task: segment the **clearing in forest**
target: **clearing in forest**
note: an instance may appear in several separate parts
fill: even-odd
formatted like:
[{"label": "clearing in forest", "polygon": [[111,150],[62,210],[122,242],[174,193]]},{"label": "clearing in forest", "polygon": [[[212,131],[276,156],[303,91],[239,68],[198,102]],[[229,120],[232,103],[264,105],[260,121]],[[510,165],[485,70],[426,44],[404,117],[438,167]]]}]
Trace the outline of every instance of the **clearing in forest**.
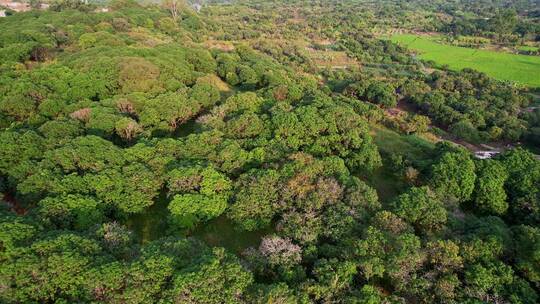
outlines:
[{"label": "clearing in forest", "polygon": [[453,46],[442,44],[434,41],[434,37],[428,37],[409,34],[401,34],[392,36],[391,40],[418,52],[419,58],[426,60],[431,60],[440,65],[448,65],[450,69],[459,70],[466,68],[471,68],[485,73],[490,76],[500,80],[507,80],[534,87],[540,87],[540,56],[535,56],[510,54],[496,51],[482,50]]},{"label": "clearing in forest", "polygon": [[307,51],[309,56],[314,62],[318,67],[326,68],[339,69],[345,69],[349,67],[355,67],[359,66],[358,62],[352,58],[348,57],[346,53],[342,51],[317,50],[308,47]]}]

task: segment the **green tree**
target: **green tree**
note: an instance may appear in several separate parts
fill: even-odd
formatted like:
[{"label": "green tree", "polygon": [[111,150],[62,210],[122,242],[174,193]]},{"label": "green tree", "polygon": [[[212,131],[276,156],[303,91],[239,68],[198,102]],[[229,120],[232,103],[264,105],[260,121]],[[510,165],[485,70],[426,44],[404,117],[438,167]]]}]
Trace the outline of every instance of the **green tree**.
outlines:
[{"label": "green tree", "polygon": [[186,269],[178,274],[172,283],[173,287],[170,293],[170,300],[174,302],[217,303],[233,303],[238,301],[240,297],[252,283],[253,279],[251,274],[242,267],[237,258],[229,254],[225,253],[224,249],[215,248],[212,255],[200,264],[194,267]]},{"label": "green tree", "polygon": [[343,291],[348,290],[351,286],[353,282],[353,279],[357,272],[356,263],[349,261],[339,261],[336,259],[322,259],[316,261],[313,272],[317,282],[315,286],[311,287],[311,291],[316,299],[320,301],[330,301],[333,299],[339,299],[343,297]]},{"label": "green tree", "polygon": [[494,30],[498,35],[499,40],[501,40],[505,34],[511,33],[517,24],[518,18],[517,20],[517,15],[515,11],[508,9],[500,9],[491,20],[490,20]]},{"label": "green tree", "polygon": [[279,201],[279,174],[274,170],[252,170],[247,173],[242,175],[235,184],[236,193],[233,200],[235,202],[231,205],[228,216],[232,219],[241,227],[246,230],[250,231],[267,227],[271,222],[278,208],[277,205]]},{"label": "green tree", "polygon": [[522,225],[516,227],[513,229],[515,240],[515,251],[517,268],[522,272],[525,277],[537,287],[540,285],[540,228]]},{"label": "green tree", "polygon": [[35,240],[23,250],[15,250],[5,257],[0,276],[7,287],[0,295],[4,302],[60,301],[70,299],[77,299],[86,300],[85,287],[86,273],[91,267],[100,252],[100,248],[96,241],[68,232],[60,235],[50,235],[46,238]]},{"label": "green tree", "polygon": [[395,94],[394,89],[391,85],[377,82],[375,82],[370,84],[367,88],[365,92],[365,97],[370,101],[380,105],[385,108],[394,107],[397,105],[397,99]]},{"label": "green tree", "polygon": [[433,189],[443,198],[448,198],[459,202],[463,202],[469,200],[473,192],[476,178],[475,170],[475,166],[468,153],[463,151],[461,152],[448,152],[442,155],[438,162],[434,164],[431,170],[432,174],[431,183]]},{"label": "green tree", "polygon": [[38,203],[38,210],[40,218],[42,218],[44,222],[58,228],[67,228],[84,229],[101,222],[104,218],[103,211],[103,205],[90,197],[86,197],[73,195],[66,195],[68,196],[56,197],[48,197]]},{"label": "green tree", "polygon": [[364,285],[360,290],[357,296],[354,297],[351,301],[351,302],[361,304],[378,304],[382,302],[383,300],[381,293],[375,286],[371,285]]},{"label": "green tree", "polygon": [[392,205],[395,213],[406,220],[408,222],[422,229],[427,231],[439,229],[446,223],[447,217],[445,208],[428,187],[424,186],[425,187],[413,187],[405,193],[398,196]]},{"label": "green tree", "polygon": [[516,221],[523,223],[531,222],[537,222],[540,218],[540,200],[538,196],[540,192],[540,162],[529,152],[521,148],[516,148],[503,153],[501,160],[508,173],[508,178],[505,184],[505,189],[509,199],[510,211]]},{"label": "green tree", "polygon": [[159,84],[160,71],[159,67],[145,59],[138,57],[126,57],[121,59],[119,66],[119,74],[118,82],[123,93],[140,92],[157,92],[161,91]]},{"label": "green tree", "polygon": [[497,161],[489,160],[478,162],[477,169],[477,178],[473,196],[474,198],[474,206],[478,211],[490,214],[500,215],[505,213],[508,208],[508,204],[506,201],[507,196],[504,187],[505,182],[508,176],[505,167]]},{"label": "green tree", "polygon": [[477,143],[481,141],[480,135],[477,129],[472,122],[466,119],[463,119],[451,125],[450,128],[451,133],[460,138],[473,143]]},{"label": "green tree", "polygon": [[184,227],[192,227],[196,222],[212,219],[222,214],[228,206],[228,200],[230,196],[230,191],[232,187],[230,180],[224,175],[220,173],[210,166],[206,167],[194,166],[196,167],[186,167],[174,170],[169,173],[168,187],[170,192],[174,196],[168,207],[173,217],[174,222]]}]

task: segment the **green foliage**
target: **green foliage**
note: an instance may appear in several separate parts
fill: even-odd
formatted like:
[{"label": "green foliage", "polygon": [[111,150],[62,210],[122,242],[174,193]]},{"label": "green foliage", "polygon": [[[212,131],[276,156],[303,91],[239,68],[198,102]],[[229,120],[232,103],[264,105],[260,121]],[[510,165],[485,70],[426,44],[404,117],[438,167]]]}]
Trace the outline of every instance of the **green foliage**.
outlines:
[{"label": "green foliage", "polygon": [[397,103],[393,88],[391,86],[378,83],[372,83],[367,87],[365,95],[367,99],[380,105],[384,107],[394,107]]},{"label": "green foliage", "polygon": [[451,125],[450,130],[450,132],[454,135],[467,141],[470,142],[476,143],[481,141],[480,135],[473,124],[469,120],[463,119]]},{"label": "green foliage", "polygon": [[290,304],[299,303],[299,299],[293,293],[287,285],[283,283],[273,285],[265,286],[255,286],[256,294],[250,295],[249,300],[252,303],[260,304],[267,303],[281,303]]},{"label": "green foliage", "polygon": [[84,229],[100,222],[103,218],[103,211],[99,209],[103,208],[100,203],[91,198],[71,195],[56,198],[50,197],[43,200],[38,203],[38,210],[40,218],[42,218],[44,222],[55,227],[62,228],[67,228]]},{"label": "green foliage", "polygon": [[239,263],[237,259],[226,253],[221,249],[215,249],[211,258],[184,273],[182,273],[174,280],[171,295],[172,300],[176,302],[227,303],[233,303],[237,301],[237,297],[251,284],[253,279],[250,273],[245,270]]},{"label": "green foliage", "polygon": [[447,152],[441,156],[440,160],[432,167],[432,173],[431,184],[433,188],[442,198],[455,200],[459,202],[463,202],[469,200],[474,189],[476,176],[474,163],[466,152]]},{"label": "green foliage", "polygon": [[387,278],[398,288],[403,290],[409,282],[410,274],[415,272],[421,265],[423,257],[419,250],[420,246],[420,241],[418,237],[413,234],[408,232],[397,234],[371,226],[366,230],[363,239],[356,242],[355,251],[360,269],[363,277],[367,280],[374,278]]},{"label": "green foliage", "polygon": [[505,213],[508,207],[508,203],[506,201],[506,193],[504,189],[504,185],[507,178],[507,174],[503,165],[498,162],[487,160],[489,161],[481,162],[477,168],[477,178],[474,193],[474,207],[481,212],[501,215]]},{"label": "green foliage", "polygon": [[88,48],[104,46],[106,47],[123,46],[124,44],[122,40],[118,40],[118,38],[114,35],[105,31],[100,31],[93,33],[86,33],[80,36],[78,41],[78,45],[83,49],[88,49]]},{"label": "green foliage", "polygon": [[232,219],[241,227],[246,230],[254,230],[263,228],[269,225],[276,211],[276,205],[279,201],[278,185],[279,179],[279,173],[273,170],[262,170],[258,171],[250,171],[239,178],[235,187],[238,191],[234,197],[234,203],[231,207],[228,216]]},{"label": "green foliage", "polygon": [[540,269],[539,265],[540,253],[540,231],[537,227],[523,226],[517,226],[514,231],[516,248],[515,249],[517,269],[518,268],[537,288],[540,283]]},{"label": "green foliage", "polygon": [[527,98],[518,92],[513,86],[492,80],[484,74],[468,69],[454,73],[437,72],[424,79],[425,83],[430,85],[430,89],[405,91],[408,100],[440,126],[449,130],[455,136],[474,143],[492,140],[507,139],[514,141],[521,137],[526,128],[525,121],[519,117],[519,109],[528,103]]},{"label": "green foliage", "polygon": [[382,38],[389,31],[451,32],[457,43],[493,40],[508,47],[517,42],[533,45],[536,18],[530,4],[520,2],[506,3],[518,13],[498,9],[502,4],[482,2],[378,1],[368,4],[356,1],[323,1],[315,5],[302,5],[294,1],[248,1],[223,5],[208,1],[199,13],[184,4],[174,19],[166,6],[142,6],[131,0],[118,0],[107,4],[110,12],[98,11],[91,5],[69,0],[51,3],[51,9],[17,13],[0,19],[0,286],[0,303],[467,303],[500,302],[532,304],[538,302],[538,242],[540,166],[534,155],[522,148],[509,150],[489,160],[471,160],[472,154],[446,143],[435,145],[433,135],[475,142],[524,140],[534,145],[538,117],[522,87],[497,81],[474,70],[450,71],[411,56],[406,49]]},{"label": "green foliage", "polygon": [[397,99],[395,94],[395,90],[393,86],[382,82],[374,81],[364,81],[355,83],[349,85],[345,90],[346,95],[360,99],[365,99],[370,102],[374,103],[386,108],[395,107],[397,103]]},{"label": "green foliage", "polygon": [[[1,272],[2,281],[9,282],[9,286],[1,295],[4,301],[15,302],[25,302],[41,300],[54,301],[58,299],[85,298],[84,279],[85,272],[89,270],[94,259],[100,252],[100,248],[97,242],[71,233],[66,233],[36,241],[22,250],[14,250],[8,255]],[[28,280],[32,275],[36,280]]]},{"label": "green foliage", "polygon": [[122,93],[141,92],[155,92],[159,90],[158,83],[158,78],[160,74],[160,71],[158,67],[145,59],[137,57],[126,57],[121,60],[119,64],[119,83]]},{"label": "green foliage", "polygon": [[364,285],[361,289],[357,298],[353,299],[354,303],[365,304],[374,304],[381,303],[382,299],[380,293],[374,286],[370,285]]},{"label": "green foliage", "polygon": [[211,167],[205,167],[196,166],[176,169],[170,172],[168,184],[169,192],[174,196],[168,207],[175,221],[183,227],[192,227],[197,222],[211,219],[220,215],[225,211],[230,195],[231,183],[228,178]]},{"label": "green foliage", "polygon": [[539,192],[540,178],[540,164],[530,152],[519,148],[509,151],[503,155],[501,160],[508,173],[508,178],[505,187],[511,201],[510,208],[517,218],[526,221],[530,220],[534,221],[538,221],[540,214],[540,200],[538,196]]},{"label": "green foliage", "polygon": [[329,300],[336,297],[338,295],[344,290],[348,289],[352,283],[354,275],[357,273],[356,264],[350,261],[341,262],[335,259],[330,260],[322,259],[316,262],[314,266],[314,272],[317,282],[315,286],[311,287],[311,292],[315,294],[315,298],[319,300]]},{"label": "green foliage", "polygon": [[393,204],[394,208],[396,214],[404,219],[408,222],[422,229],[428,230],[435,230],[442,227],[445,223],[447,218],[445,209],[441,202],[436,198],[429,188],[424,186],[419,188],[413,187],[407,192],[398,196],[396,200]]}]

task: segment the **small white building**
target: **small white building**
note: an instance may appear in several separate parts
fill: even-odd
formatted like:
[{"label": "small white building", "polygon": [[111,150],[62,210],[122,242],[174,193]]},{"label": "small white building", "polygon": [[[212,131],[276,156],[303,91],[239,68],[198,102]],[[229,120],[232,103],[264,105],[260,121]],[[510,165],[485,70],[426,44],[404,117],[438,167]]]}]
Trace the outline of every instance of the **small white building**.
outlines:
[{"label": "small white building", "polygon": [[499,151],[476,151],[474,154],[476,158],[481,159],[489,159],[500,153]]}]

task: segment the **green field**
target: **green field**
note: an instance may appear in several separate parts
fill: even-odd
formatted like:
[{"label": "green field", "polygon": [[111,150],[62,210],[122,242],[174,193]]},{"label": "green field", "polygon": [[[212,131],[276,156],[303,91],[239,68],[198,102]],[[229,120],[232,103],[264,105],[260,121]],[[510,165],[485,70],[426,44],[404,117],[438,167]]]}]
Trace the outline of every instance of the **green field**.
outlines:
[{"label": "green field", "polygon": [[487,50],[479,50],[461,47],[446,45],[435,42],[433,38],[422,36],[407,34],[393,35],[391,40],[418,52],[421,59],[427,60],[431,60],[441,65],[448,65],[451,69],[458,70],[465,68],[472,68],[485,73],[499,80],[508,80],[534,87],[540,87],[540,56],[517,55]]}]

